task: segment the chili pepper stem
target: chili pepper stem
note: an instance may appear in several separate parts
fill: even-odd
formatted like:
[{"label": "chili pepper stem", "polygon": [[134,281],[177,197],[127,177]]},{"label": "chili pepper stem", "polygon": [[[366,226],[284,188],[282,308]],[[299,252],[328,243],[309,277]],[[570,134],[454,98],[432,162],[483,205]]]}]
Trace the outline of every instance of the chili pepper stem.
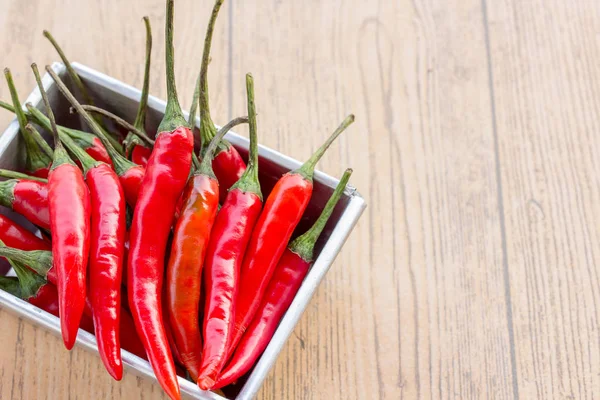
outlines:
[{"label": "chili pepper stem", "polygon": [[34,137],[26,127],[28,123],[26,115],[22,108],[14,82],[12,75],[9,69],[5,67],[4,72],[13,104],[13,112],[16,114],[20,129],[21,135],[24,141],[27,153],[27,157],[29,164],[28,166],[33,172],[40,169],[48,167],[51,162],[51,158],[40,150]]},{"label": "chili pepper stem", "polygon": [[293,172],[301,175],[308,180],[312,180],[314,174],[314,170],[316,165],[325,153],[330,146],[343,131],[350,125],[354,122],[355,118],[353,114],[352,114],[347,117],[344,120],[332,134],[317,150],[302,166],[294,171]]},{"label": "chili pepper stem", "polygon": [[212,139],[198,168],[195,174],[204,174],[211,177],[216,179],[212,166],[212,161],[214,153],[219,143],[222,139],[229,129],[224,129],[225,127],[217,132],[216,136]]},{"label": "chili pepper stem", "polygon": [[0,289],[18,298],[23,298],[23,293],[18,278],[12,277],[0,276]]},{"label": "chili pepper stem", "polygon": [[194,91],[193,95],[192,102],[189,113],[188,122],[190,129],[196,129],[196,116],[198,109],[199,98],[200,92],[200,84],[201,74],[199,73],[194,87]]},{"label": "chili pepper stem", "polygon": [[31,137],[34,139],[37,144],[51,160],[53,156],[53,150],[44,139],[38,130],[32,125],[29,123],[25,126],[25,130],[30,133]]},{"label": "chili pepper stem", "polygon": [[51,76],[55,82],[58,88],[71,104],[83,118],[91,129],[93,133],[97,136],[105,147],[113,162],[115,168],[115,172],[120,176],[122,175],[135,165],[120,154],[112,145],[95,120],[87,113],[62,81],[50,66],[46,66],[46,70]]},{"label": "chili pepper stem", "polygon": [[251,192],[257,194],[261,201],[263,200],[260,184],[258,177],[258,141],[257,132],[256,111],[254,95],[254,83],[252,75],[248,73],[246,76],[247,100],[248,115],[250,138],[249,158],[247,167],[241,178],[232,186],[230,190],[237,188],[245,192]]},{"label": "chili pepper stem", "polygon": [[205,37],[203,55],[201,65],[199,85],[200,121],[200,131],[202,142],[202,146],[206,147],[209,142],[216,135],[216,129],[210,114],[208,84],[208,66],[210,62],[210,52],[215,22],[221,6],[223,4],[223,0],[217,0],[214,5],[207,29]]},{"label": "chili pepper stem", "polygon": [[67,152],[60,140],[54,116],[45,90],[43,86],[37,65],[34,62],[31,66],[37,83],[44,102],[52,130],[55,146],[54,153],[54,157],[51,168],[52,171],[63,164],[70,164],[74,165]]},{"label": "chili pepper stem", "polygon": [[43,178],[36,177],[14,171],[4,169],[0,169],[0,177],[2,177],[12,179],[20,179],[31,180],[46,183],[49,181],[47,179]]},{"label": "chili pepper stem", "polygon": [[11,105],[6,102],[2,101],[0,101],[0,108],[2,108],[10,112],[15,112],[15,108]]},{"label": "chili pepper stem", "polygon": [[139,129],[113,113],[98,107],[90,105],[82,105],[83,109],[89,112],[96,113],[108,118],[113,121],[117,124],[131,132],[132,132],[139,137],[145,140],[148,144],[153,145],[155,141],[149,137],[145,132]]},{"label": "chili pepper stem", "polygon": [[173,16],[174,0],[167,0],[167,19],[165,27],[166,44],[166,63],[167,97],[167,103],[164,116],[158,128],[158,132],[170,132],[179,127],[187,125],[180,106],[177,94],[175,81],[174,64],[173,27]]},{"label": "chili pepper stem", "polygon": [[10,259],[29,266],[33,270],[39,275],[45,278],[48,272],[52,267],[53,260],[51,251],[43,250],[33,250],[27,251],[5,246],[0,240],[0,256]]},{"label": "chili pepper stem", "polygon": [[144,78],[141,97],[134,125],[139,130],[145,132],[146,113],[149,91],[149,85],[151,61],[152,43],[152,34],[149,16],[144,16],[143,20],[145,24],[146,32],[146,49],[144,74]]},{"label": "chili pepper stem", "polygon": [[352,169],[347,169],[341,179],[317,220],[309,230],[291,242],[288,247],[291,251],[299,255],[304,261],[311,262],[313,261],[314,249],[316,243],[340,198],[346,186],[353,171]]}]

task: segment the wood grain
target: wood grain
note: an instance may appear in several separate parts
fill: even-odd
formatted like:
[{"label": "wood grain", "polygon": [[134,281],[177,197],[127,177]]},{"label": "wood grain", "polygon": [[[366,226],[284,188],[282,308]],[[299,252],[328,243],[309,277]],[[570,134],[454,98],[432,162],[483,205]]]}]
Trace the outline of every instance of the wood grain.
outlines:
[{"label": "wood grain", "polygon": [[[260,142],[301,160],[307,157],[350,111],[358,120],[332,148],[318,168],[338,177],[348,165],[356,170],[351,181],[367,199],[368,208],[281,354],[257,398],[266,399],[592,398],[600,392],[599,289],[600,233],[593,222],[600,220],[598,145],[600,74],[600,6],[597,2],[450,0],[375,1],[343,0],[297,2],[232,0],[224,5],[215,33],[210,74],[211,109],[218,124],[245,113],[244,74],[251,71],[255,78]],[[143,34],[142,15],[150,15],[155,35],[151,93],[164,98],[163,1],[0,0],[0,43],[3,64],[12,68],[19,91],[24,98],[34,85],[28,66],[33,60],[43,65],[57,59],[41,35],[41,29],[49,28],[72,58],[138,87],[142,82]],[[97,357],[79,349],[67,353],[57,338],[0,310],[0,399],[88,398],[145,399],[164,398],[158,386],[127,372],[122,383],[113,383]],[[176,70],[182,103],[189,106],[211,2],[178,1],[176,7]],[[1,112],[0,125],[5,126],[13,116]],[[8,99],[6,86],[0,84],[0,98]]]}]

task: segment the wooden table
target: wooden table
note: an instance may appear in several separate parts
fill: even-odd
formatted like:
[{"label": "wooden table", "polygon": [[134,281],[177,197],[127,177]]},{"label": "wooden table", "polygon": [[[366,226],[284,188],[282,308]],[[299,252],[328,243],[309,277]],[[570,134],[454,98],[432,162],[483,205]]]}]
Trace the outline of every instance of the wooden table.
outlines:
[{"label": "wooden table", "polygon": [[[352,179],[370,206],[304,315],[260,393],[261,399],[566,398],[590,398],[600,393],[600,289],[598,285],[600,256],[600,78],[600,3],[591,1],[446,0],[442,1],[231,1],[225,5],[215,33],[209,87],[215,121],[222,123],[245,112],[244,72],[254,73],[261,143],[304,160],[348,112],[354,112],[358,120],[321,163],[319,168],[338,177],[348,165],[355,169]],[[23,99],[35,84],[28,65],[34,60],[42,65],[58,59],[40,31],[50,29],[72,58],[136,86],[141,87],[144,31],[141,16],[150,15],[156,35],[151,93],[164,98],[164,1],[0,0],[2,65],[11,67]],[[65,351],[59,338],[0,310],[0,399],[163,399],[159,386],[127,373],[120,385],[109,379],[98,357],[79,349]],[[189,105],[211,1],[178,0],[176,7],[176,73],[183,105]],[[8,99],[7,87],[0,83],[0,98]],[[1,112],[1,127],[13,117]]]}]

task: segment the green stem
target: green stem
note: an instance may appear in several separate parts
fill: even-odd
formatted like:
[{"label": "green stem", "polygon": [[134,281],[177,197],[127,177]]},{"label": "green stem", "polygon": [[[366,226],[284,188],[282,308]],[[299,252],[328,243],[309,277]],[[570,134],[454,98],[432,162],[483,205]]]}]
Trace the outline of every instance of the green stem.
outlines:
[{"label": "green stem", "polygon": [[15,108],[11,105],[3,101],[0,101],[0,108],[2,108],[10,112],[15,113]]},{"label": "green stem", "polygon": [[212,168],[212,161],[214,153],[218,146],[221,141],[227,132],[235,126],[241,123],[246,118],[242,117],[238,117],[227,124],[220,129],[210,143],[200,164],[200,167],[197,169],[196,174],[203,174],[215,178],[214,172]]},{"label": "green stem", "polygon": [[[5,255],[8,261],[15,271],[17,275],[21,290],[21,294],[20,298],[24,299],[28,299],[36,295],[41,287],[47,283],[45,278],[35,273],[28,269],[25,262],[20,261],[15,258]],[[0,250],[6,249],[10,249],[0,240]],[[16,250],[15,248],[10,250]]]},{"label": "green stem", "polygon": [[23,294],[18,278],[13,277],[0,276],[0,289],[18,298],[23,299]]},{"label": "green stem", "polygon": [[317,220],[308,231],[291,242],[288,247],[291,251],[299,255],[305,262],[313,262],[314,248],[317,241],[327,223],[345,188],[352,173],[352,169],[347,169],[341,179]]},{"label": "green stem", "polygon": [[292,172],[302,175],[307,180],[312,180],[314,174],[314,170],[316,165],[325,153],[330,146],[345,129],[354,122],[355,118],[353,114],[351,114],[343,121],[333,133],[317,150],[301,167]]},{"label": "green stem", "polygon": [[46,112],[50,121],[51,129],[53,136],[55,145],[53,162],[51,168],[54,169],[63,164],[74,164],[62,144],[59,137],[58,130],[52,109],[46,92],[43,86],[37,65],[34,62],[31,66],[32,69],[46,108]]},{"label": "green stem", "polygon": [[149,85],[151,61],[152,43],[152,35],[149,17],[145,16],[143,18],[146,30],[146,46],[144,76],[142,91],[134,126],[140,131],[146,133],[145,129],[146,113],[149,91]]},{"label": "green stem", "polygon": [[117,175],[121,176],[131,168],[136,166],[124,157],[118,152],[114,148],[95,120],[87,113],[55,72],[47,65],[46,69],[55,82],[59,90],[83,118],[89,126],[94,134],[101,140],[113,162]]},{"label": "green stem", "polygon": [[188,123],[189,127],[193,130],[196,126],[196,116],[198,109],[199,98],[200,92],[200,78],[201,74],[199,74],[196,80],[195,87],[192,100],[192,104],[189,111]]},{"label": "green stem", "polygon": [[[70,62],[63,51],[49,31],[45,30],[43,32],[44,36],[48,39],[59,55],[67,70],[67,72],[84,98],[84,102],[91,105],[95,104],[87,88],[84,84],[79,76],[73,68]],[[112,134],[109,134],[101,119],[97,117],[96,121],[99,124],[105,135],[109,137],[115,149],[121,153],[120,143],[118,141]]]},{"label": "green stem", "polygon": [[202,143],[202,147],[206,148],[207,144],[212,140],[216,133],[216,129],[210,114],[208,84],[208,67],[210,60],[210,53],[215,22],[224,0],[216,0],[213,8],[205,36],[203,53],[200,74],[200,91],[199,95],[200,109],[200,132]]},{"label": "green stem", "polygon": [[97,166],[101,164],[97,161],[84,151],[81,147],[77,145],[74,141],[69,135],[59,131],[59,135],[61,140],[68,149],[80,162],[83,168],[84,176],[86,176],[88,171]]},{"label": "green stem", "polygon": [[25,127],[25,129],[31,136],[37,144],[51,160],[53,157],[53,150],[45,140],[42,136],[40,132],[32,125],[29,122]]},{"label": "green stem", "polygon": [[94,104],[93,100],[84,84],[79,76],[73,68],[70,62],[67,58],[64,52],[49,31],[43,30],[43,35],[48,39],[59,55],[62,61],[66,68],[69,75],[73,81],[75,85],[83,96],[84,100],[87,104]]},{"label": "green stem", "polygon": [[258,138],[257,133],[256,110],[254,96],[254,82],[251,74],[246,74],[247,101],[248,115],[250,138],[249,158],[247,167],[240,179],[233,185],[231,189],[236,188],[245,192],[251,192],[257,194],[262,201],[262,194],[258,177]]},{"label": "green stem", "polygon": [[10,209],[13,209],[14,197],[14,189],[16,185],[19,181],[16,179],[10,179],[8,180],[0,181],[0,205],[4,206]]},{"label": "green stem", "polygon": [[14,171],[4,169],[0,169],[0,177],[2,177],[12,179],[22,179],[27,180],[38,181],[43,183],[47,183],[49,181],[46,179],[33,176],[32,176]]},{"label": "green stem", "polygon": [[174,62],[173,26],[174,12],[174,0],[167,0],[166,15],[166,22],[165,33],[166,41],[165,45],[166,61],[167,102],[166,110],[163,119],[158,128],[158,132],[171,132],[180,127],[187,125],[182,112],[178,99],[175,81]]},{"label": "green stem", "polygon": [[5,246],[0,240],[0,256],[27,265],[40,276],[45,278],[49,270],[52,268],[53,264],[52,252],[44,250],[36,250],[26,251]]},{"label": "green stem", "polygon": [[100,114],[112,120],[117,124],[121,126],[139,137],[144,139],[148,144],[153,145],[155,141],[149,137],[146,133],[118,116],[108,111],[98,107],[89,105],[82,105],[83,109],[89,112]]},{"label": "green stem", "polygon": [[[85,148],[90,147],[93,143],[95,136],[90,133],[58,125],[59,133],[65,133],[75,141],[80,146]],[[31,103],[27,103],[26,106],[29,112],[28,115],[32,122],[36,123],[49,132],[52,130],[50,121],[41,111],[34,107]]]},{"label": "green stem", "polygon": [[21,137],[23,138],[26,150],[27,162],[27,168],[32,172],[48,167],[52,160],[49,156],[41,151],[40,150],[36,141],[26,129],[27,123],[27,118],[22,108],[14,82],[12,75],[9,69],[5,67],[4,72],[13,104],[13,111],[16,114],[20,129]]}]

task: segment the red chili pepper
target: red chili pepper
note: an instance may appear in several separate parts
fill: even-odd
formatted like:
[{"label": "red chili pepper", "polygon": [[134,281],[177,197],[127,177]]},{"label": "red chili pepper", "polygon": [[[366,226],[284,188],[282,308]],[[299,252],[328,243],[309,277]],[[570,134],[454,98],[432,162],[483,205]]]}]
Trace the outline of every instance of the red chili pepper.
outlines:
[{"label": "red chili pepper", "polygon": [[[106,149],[102,143],[97,137],[90,133],[82,131],[61,126],[58,126],[59,133],[68,135],[80,147],[95,160],[107,163],[113,168],[113,163]],[[30,120],[38,124],[51,133],[52,128],[51,127],[50,120],[38,109],[28,102],[26,106],[29,112]]]},{"label": "red chili pepper", "polygon": [[46,111],[51,122],[55,143],[54,158],[49,176],[48,191],[50,222],[52,237],[52,250],[58,281],[61,328],[64,343],[67,349],[71,349],[75,342],[79,325],[85,304],[86,290],[86,272],[89,253],[90,219],[90,196],[81,172],[72,161],[60,141],[53,114],[36,65],[32,63],[32,68],[46,107]]},{"label": "red chili pepper", "polygon": [[[5,291],[59,318],[59,312],[58,293],[55,285],[48,282],[34,273],[28,270],[16,262],[10,261],[10,263],[17,274],[20,278],[0,276],[0,289]],[[80,328],[88,332],[93,333],[93,323],[91,318],[84,316],[81,321]]]},{"label": "red chili pepper", "polygon": [[212,156],[219,142],[226,133],[223,129],[213,140],[206,152],[204,159],[189,181],[181,197],[183,201],[182,211],[175,225],[173,242],[167,269],[166,295],[167,299],[167,312],[174,340],[182,361],[194,381],[197,380],[200,364],[200,357],[202,350],[202,341],[198,321],[202,271],[202,267],[206,249],[218,207],[219,197],[218,183],[212,169]]},{"label": "red chili pepper", "polygon": [[[47,30],[43,30],[43,34],[50,42],[57,52],[62,61],[71,80],[75,85],[83,97],[86,104],[94,105],[93,99],[90,95],[86,87],[79,76],[75,71],[65,54],[51,34]],[[123,154],[120,142],[117,139],[114,134],[111,134],[106,131],[100,117],[96,121],[100,127],[106,139],[110,142],[114,149],[118,149],[118,154]]]},{"label": "red chili pepper", "polygon": [[123,190],[126,202],[131,206],[135,206],[140,188],[145,172],[143,167],[132,163],[120,154],[112,145],[107,136],[103,133],[101,128],[91,116],[83,109],[81,105],[67,88],[62,81],[50,67],[46,67],[47,72],[52,76],[58,88],[89,126],[102,142],[107,150],[113,162],[115,170]]},{"label": "red chili pepper", "polygon": [[28,230],[0,213],[0,240],[5,243],[6,246],[24,250],[51,250],[51,244],[38,237]]},{"label": "red chili pepper", "polygon": [[21,137],[24,143],[26,151],[25,169],[27,173],[37,177],[48,178],[49,167],[52,161],[51,157],[40,149],[34,138],[26,128],[27,124],[27,119],[20,102],[10,70],[5,67],[4,72],[11,96],[15,113],[19,124]]},{"label": "red chili pepper", "polygon": [[152,152],[150,148],[143,146],[139,145],[135,145],[132,151],[131,156],[131,160],[135,163],[145,167],[147,164]]},{"label": "red chili pepper", "polygon": [[208,390],[213,386],[226,361],[227,352],[234,325],[234,313],[238,287],[240,266],[253,229],[259,216],[262,206],[262,195],[258,175],[258,145],[254,96],[254,85],[252,77],[249,73],[246,77],[249,124],[250,128],[250,154],[248,167],[238,182],[232,186],[216,219],[205,259],[204,286],[206,291],[203,330],[204,344],[198,384],[201,389]]},{"label": "red chili pepper", "polygon": [[168,343],[163,323],[161,292],[164,270],[164,261],[167,242],[177,202],[186,184],[191,167],[193,147],[193,136],[184,119],[177,97],[174,74],[173,21],[173,0],[168,0],[166,10],[166,62],[168,99],[164,118],[159,126],[154,147],[139,194],[138,201],[135,208],[130,235],[130,248],[128,262],[128,293],[130,306],[139,332],[158,380],[162,387],[171,398],[180,398],[180,392],[172,355]]},{"label": "red chili pepper", "polygon": [[251,369],[270,341],[280,321],[292,302],[306,275],[313,261],[314,249],[316,242],[326,225],[345,188],[352,173],[352,169],[347,169],[314,225],[305,233],[290,243],[281,258],[268,285],[265,295],[257,312],[247,330],[244,334],[233,356],[226,369],[221,373],[217,382],[212,388],[220,388],[234,382]]},{"label": "red chili pepper", "polygon": [[[217,130],[210,114],[208,87],[208,80],[207,76],[210,57],[210,52],[215,19],[224,0],[217,0],[214,6],[205,37],[204,47],[199,80],[200,122],[200,134],[202,146],[201,154],[204,154],[209,144],[216,135]],[[215,153],[212,166],[215,174],[219,183],[220,201],[223,202],[227,196],[227,192],[231,186],[239,180],[245,170],[246,165],[237,150],[227,140],[222,140]],[[194,118],[190,117],[190,121],[194,123],[195,115]]]},{"label": "red chili pepper", "polygon": [[[46,230],[50,230],[48,203],[48,198],[47,183],[42,182],[28,178],[23,179],[11,179],[0,182],[0,204],[11,209],[20,214],[34,224]],[[2,172],[0,172],[0,176],[7,176]]]},{"label": "red chili pepper", "polygon": [[[56,285],[57,281],[56,269],[53,266],[53,260],[51,251],[47,251],[50,247],[44,242],[39,242],[38,238],[34,236],[32,237],[27,236],[32,234],[15,224],[6,224],[0,221],[0,228],[7,226],[14,233],[11,235],[6,237],[16,243],[14,247],[0,246],[0,256],[28,266],[34,272],[48,281],[52,285]],[[122,348],[146,360],[146,353],[137,334],[135,326],[131,315],[123,308],[120,312],[120,336]],[[91,323],[93,317],[92,307],[92,303],[88,295],[85,305],[82,320],[87,318]],[[23,247],[28,247],[28,250],[23,250],[19,248],[19,243]],[[10,242],[0,237],[7,246]],[[25,230],[25,234],[20,233],[15,235],[14,232],[19,232]],[[92,329],[87,331],[94,333],[93,324],[92,323]],[[18,229],[14,229],[14,225]]]},{"label": "red chili pepper", "polygon": [[354,120],[354,116],[350,114],[320,148],[299,168],[286,174],[279,180],[266,200],[265,205],[251,237],[242,265],[240,275],[240,286],[235,314],[235,332],[229,346],[229,355],[231,355],[241,337],[250,323],[259,306],[275,267],[280,259],[293,232],[301,218],[312,195],[314,169],[317,163],[331,144]]},{"label": "red chili pepper", "polygon": [[125,202],[123,192],[116,173],[107,164],[95,161],[69,138],[65,137],[64,143],[80,162],[84,169],[84,177],[90,192],[91,204],[91,236],[90,241],[89,284],[91,304],[98,347],[101,358],[107,370],[114,379],[119,381],[122,377],[123,370],[119,332],[121,304],[121,282],[124,248],[125,226]]}]

